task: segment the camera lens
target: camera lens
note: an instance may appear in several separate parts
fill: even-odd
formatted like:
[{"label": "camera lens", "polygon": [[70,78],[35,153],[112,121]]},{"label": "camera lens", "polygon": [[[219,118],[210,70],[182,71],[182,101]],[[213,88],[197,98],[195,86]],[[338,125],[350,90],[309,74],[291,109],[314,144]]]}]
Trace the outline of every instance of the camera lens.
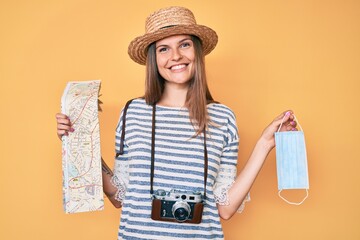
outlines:
[{"label": "camera lens", "polygon": [[182,222],[188,219],[191,211],[190,207],[186,202],[180,201],[175,203],[172,208],[172,212],[174,217],[177,221]]}]

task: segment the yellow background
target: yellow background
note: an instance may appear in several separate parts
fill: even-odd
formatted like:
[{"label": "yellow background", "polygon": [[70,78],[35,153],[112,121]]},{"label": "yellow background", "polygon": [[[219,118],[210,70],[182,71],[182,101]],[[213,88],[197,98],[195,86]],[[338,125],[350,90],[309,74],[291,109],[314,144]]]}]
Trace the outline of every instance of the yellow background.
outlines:
[{"label": "yellow background", "polygon": [[[56,135],[55,113],[60,110],[60,99],[67,81],[101,79],[103,108],[100,118],[101,123],[102,153],[109,166],[113,165],[114,132],[120,110],[128,99],[142,95],[144,87],[144,67],[133,63],[127,55],[127,46],[133,38],[143,33],[145,17],[158,8],[179,4],[188,7],[193,11],[199,23],[212,27],[219,35],[218,47],[206,58],[210,86],[216,99],[231,107],[236,114],[241,138],[239,162],[239,170],[243,166],[263,128],[279,113],[289,108],[294,110],[305,132],[310,180],[309,198],[300,206],[288,205],[277,196],[277,185],[274,150],[270,155],[251,191],[252,200],[246,207],[244,212],[223,223],[226,239],[360,239],[360,157],[359,125],[360,113],[360,2],[356,0],[314,0],[196,1],[192,0],[174,1],[152,1],[34,0],[30,1],[0,1],[0,111],[0,162],[0,239],[35,239],[39,240],[76,239],[116,239],[120,212],[106,200],[105,211],[65,215],[62,205],[61,145]],[[301,197],[302,193],[287,195],[293,199]]]}]

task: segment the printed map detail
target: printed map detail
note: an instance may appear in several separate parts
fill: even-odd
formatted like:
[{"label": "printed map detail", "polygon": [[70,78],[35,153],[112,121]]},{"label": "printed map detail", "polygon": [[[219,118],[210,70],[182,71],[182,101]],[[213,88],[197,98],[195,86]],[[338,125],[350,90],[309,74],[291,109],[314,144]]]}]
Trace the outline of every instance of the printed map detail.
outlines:
[{"label": "printed map detail", "polygon": [[101,82],[99,79],[94,81],[76,82],[69,82],[66,87],[61,100],[62,113],[66,114],[69,118],[75,131],[66,136],[62,136],[62,158],[63,180],[63,191],[64,209],[66,213],[72,213],[102,210],[104,206],[101,165],[100,136],[98,114],[98,99]]}]

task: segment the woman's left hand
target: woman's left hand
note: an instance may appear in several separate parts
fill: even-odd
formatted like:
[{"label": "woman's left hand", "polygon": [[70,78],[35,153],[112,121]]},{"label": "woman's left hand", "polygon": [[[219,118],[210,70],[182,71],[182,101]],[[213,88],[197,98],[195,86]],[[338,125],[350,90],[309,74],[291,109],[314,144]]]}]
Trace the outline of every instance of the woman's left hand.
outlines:
[{"label": "woman's left hand", "polygon": [[296,129],[297,124],[295,120],[295,118],[292,111],[290,110],[284,112],[275,118],[265,129],[262,134],[260,139],[264,142],[269,149],[270,150],[275,147],[275,144],[274,133],[278,131],[281,124],[280,132],[281,131],[297,131],[297,127]]}]

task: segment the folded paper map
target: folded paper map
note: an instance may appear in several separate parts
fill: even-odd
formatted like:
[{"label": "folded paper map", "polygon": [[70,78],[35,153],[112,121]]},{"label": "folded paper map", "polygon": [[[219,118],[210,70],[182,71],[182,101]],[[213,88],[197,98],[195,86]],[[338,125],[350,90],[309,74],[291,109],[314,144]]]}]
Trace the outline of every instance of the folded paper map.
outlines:
[{"label": "folded paper map", "polygon": [[74,132],[69,132],[68,136],[62,136],[62,155],[63,191],[64,209],[66,213],[72,213],[102,210],[104,206],[101,166],[100,138],[98,114],[98,99],[101,82],[99,79],[92,81],[69,82],[66,87],[61,100],[61,107],[62,113],[66,114],[70,119]]}]

